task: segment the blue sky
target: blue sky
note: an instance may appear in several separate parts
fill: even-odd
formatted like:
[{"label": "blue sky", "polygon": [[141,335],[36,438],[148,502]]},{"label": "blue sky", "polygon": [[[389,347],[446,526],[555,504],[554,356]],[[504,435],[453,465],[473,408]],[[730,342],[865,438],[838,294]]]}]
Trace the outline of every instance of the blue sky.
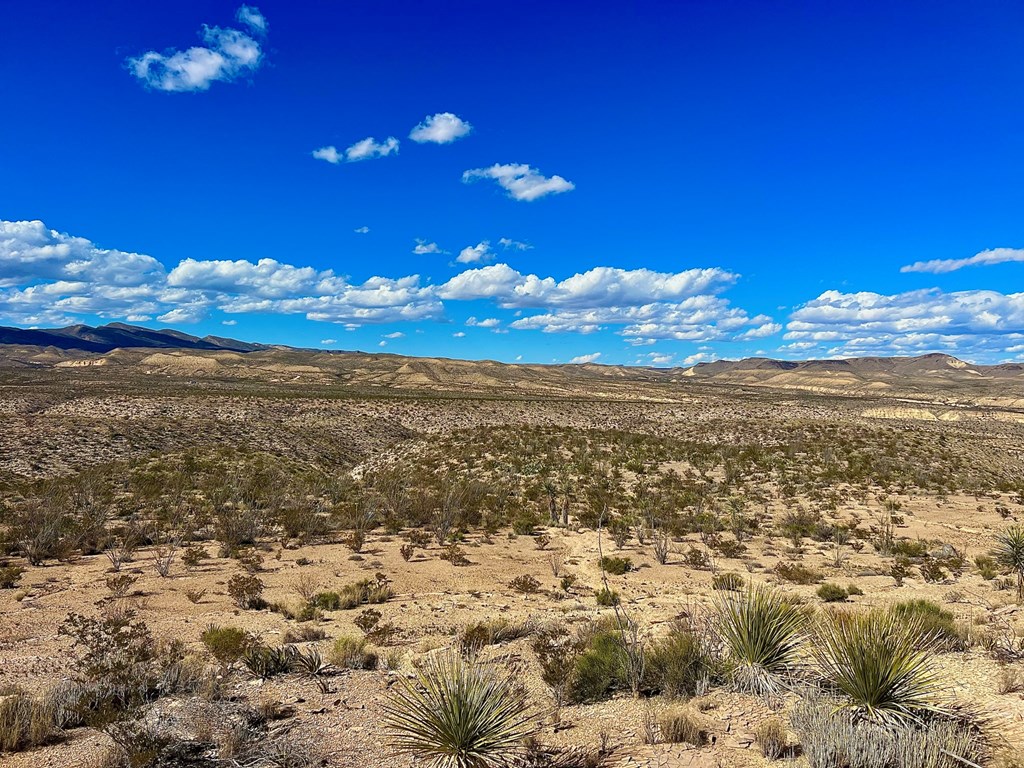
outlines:
[{"label": "blue sky", "polygon": [[1024,359],[1024,184],[1024,61],[1019,54],[1024,8],[1020,3],[472,2],[360,4],[333,2],[71,3],[4,1],[0,58],[0,323],[29,326],[124,321],[289,345],[534,362],[582,360],[667,365],[759,354],[790,358],[946,352],[982,363]]}]

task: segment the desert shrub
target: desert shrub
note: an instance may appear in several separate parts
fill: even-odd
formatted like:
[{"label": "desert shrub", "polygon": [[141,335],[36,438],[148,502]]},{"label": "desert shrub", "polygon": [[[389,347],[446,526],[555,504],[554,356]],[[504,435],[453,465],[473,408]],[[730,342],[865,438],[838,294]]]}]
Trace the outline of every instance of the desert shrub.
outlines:
[{"label": "desert shrub", "polygon": [[567,698],[572,679],[576,657],[585,649],[586,641],[578,635],[573,635],[562,625],[556,624],[540,628],[536,633],[531,645],[541,669],[541,679],[551,689],[557,710]]},{"label": "desert shrub", "polygon": [[459,645],[463,653],[472,654],[487,646],[508,642],[531,635],[536,629],[536,623],[530,620],[519,622],[512,622],[504,618],[497,618],[478,621],[468,625],[461,632],[459,638]]},{"label": "desert shrub", "polygon": [[600,559],[600,566],[602,570],[613,575],[623,575],[633,569],[632,561],[629,557],[605,556]]},{"label": "desert shrub", "polygon": [[690,547],[683,556],[684,564],[688,567],[695,570],[707,570],[710,566],[710,558],[705,550]]},{"label": "desert shrub", "polygon": [[898,587],[903,585],[904,581],[912,572],[911,564],[909,558],[903,556],[899,556],[894,559],[889,572]]},{"label": "desert shrub", "polygon": [[509,583],[509,587],[514,590],[523,594],[536,594],[540,589],[540,584],[537,579],[527,574],[516,577]]},{"label": "desert shrub", "polygon": [[207,593],[207,589],[190,588],[183,591],[186,597],[192,604],[199,604]]},{"label": "desert shrub", "polygon": [[239,660],[254,643],[252,636],[243,630],[236,627],[223,627],[211,624],[203,632],[200,639],[212,656],[222,665],[227,666]]},{"label": "desert shrub", "polygon": [[236,605],[243,610],[258,610],[266,606],[262,596],[264,585],[260,578],[251,574],[236,574],[229,579],[227,586],[228,594]]},{"label": "desert shrub", "polygon": [[992,556],[986,555],[980,555],[975,558],[975,566],[983,579],[989,581],[995,578],[999,574],[996,561]]},{"label": "desert shrub", "polygon": [[749,587],[742,593],[727,593],[716,601],[719,629],[726,651],[730,677],[737,688],[766,695],[778,693],[780,678],[789,672],[795,664],[799,647],[803,639],[806,621],[804,612],[779,592],[763,586]]},{"label": "desert shrub", "polygon": [[525,510],[513,518],[511,527],[515,534],[525,536],[533,536],[536,527],[540,521],[537,515],[532,512]]},{"label": "desert shrub", "polygon": [[[812,697],[800,701],[791,711],[790,722],[800,741],[800,746],[810,768],[961,768],[967,764],[985,764],[988,751],[984,739],[970,724],[949,719],[933,718],[887,726],[868,720],[853,717],[830,700]],[[959,757],[971,762],[966,764]]]},{"label": "desert shrub", "polygon": [[790,562],[781,562],[774,567],[774,572],[779,578],[792,583],[802,585],[808,585],[820,582],[822,578],[820,573],[811,568],[798,563]]},{"label": "desert shrub", "polygon": [[738,541],[733,539],[719,539],[715,544],[715,548],[722,557],[729,559],[739,558],[747,549],[745,545]]},{"label": "desert shrub", "polygon": [[821,600],[825,602],[842,602],[846,601],[849,595],[848,591],[841,586],[830,582],[827,582],[819,586],[816,593]]},{"label": "desert shrub", "polygon": [[920,559],[928,557],[928,543],[923,540],[898,539],[894,541],[890,549],[890,554],[897,556],[903,556],[913,560]]},{"label": "desert shrub", "polygon": [[204,547],[196,545],[192,545],[184,548],[181,555],[181,559],[182,563],[187,569],[191,570],[198,566],[198,564],[209,557]]},{"label": "desert shrub", "polygon": [[94,618],[74,613],[69,614],[58,630],[59,634],[70,637],[79,653],[78,669],[88,680],[101,681],[113,685],[146,686],[151,675],[151,664],[157,657],[156,647],[149,629],[143,621],[135,621],[135,615],[131,610],[123,613]]},{"label": "desert shrub", "polygon": [[890,612],[900,621],[914,624],[919,627],[922,637],[926,639],[928,644],[933,644],[943,650],[963,650],[967,645],[965,633],[957,626],[953,614],[936,603],[923,599],[914,599],[898,603],[890,607]]},{"label": "desert shrub", "polygon": [[0,696],[0,752],[18,752],[45,744],[56,736],[58,730],[52,698],[48,695],[33,696],[23,691],[16,689]]},{"label": "desert shrub", "polygon": [[25,570],[24,568],[16,565],[5,565],[0,568],[0,589],[10,589],[16,586]]},{"label": "desert shrub", "polygon": [[946,579],[948,574],[941,564],[933,560],[928,560],[920,564],[919,568],[922,578],[929,583],[938,583]]},{"label": "desert shrub", "polygon": [[759,723],[754,730],[754,738],[763,756],[770,760],[780,759],[786,752],[787,738],[787,730],[782,721],[777,718],[773,717]]},{"label": "desert shrub", "polygon": [[936,638],[923,633],[921,620],[912,615],[900,616],[893,612],[871,611],[862,613],[836,613],[825,616],[817,628],[812,651],[824,680],[843,697],[843,706],[859,717],[885,724],[905,722],[939,710],[938,702],[940,687],[933,660]]},{"label": "desert shrub", "polygon": [[464,659],[455,653],[426,663],[415,683],[405,681],[389,698],[385,706],[385,726],[392,735],[392,745],[399,751],[439,766],[464,766],[468,768],[489,768],[504,764],[523,751],[523,742],[537,730],[525,691],[511,675]]},{"label": "desert shrub", "polygon": [[628,688],[626,677],[626,659],[620,632],[615,629],[598,627],[586,643],[584,650],[575,656],[566,699],[573,703],[583,703],[604,700],[614,691]]},{"label": "desert shrub", "polygon": [[864,592],[859,586],[854,583],[850,583],[846,588],[847,596],[863,596]]},{"label": "desert shrub", "polygon": [[376,669],[379,660],[377,654],[371,650],[368,641],[364,638],[359,638],[348,635],[343,635],[335,639],[328,652],[328,659],[331,664],[343,669],[369,670]]},{"label": "desert shrub", "polygon": [[387,643],[398,631],[394,624],[381,621],[382,615],[380,611],[371,608],[362,610],[353,622],[359,629],[363,631],[367,638],[381,644]]},{"label": "desert shrub", "polygon": [[675,622],[666,636],[652,643],[646,651],[644,688],[649,692],[681,697],[695,695],[708,680],[719,673],[719,665],[716,652],[708,635],[680,622]]},{"label": "desert shrub", "polygon": [[563,591],[569,592],[575,584],[578,578],[573,574],[565,574],[560,581],[560,586]]},{"label": "desert shrub", "polygon": [[595,594],[597,605],[603,607],[612,607],[620,604],[620,597],[617,591],[603,586],[601,589],[596,591]]},{"label": "desert shrub", "polygon": [[696,714],[686,709],[674,709],[663,714],[658,720],[658,729],[661,741],[671,743],[683,743],[695,746],[702,746],[708,743],[710,736],[709,732],[703,727],[699,718]]},{"label": "desert shrub", "polygon": [[462,548],[455,543],[451,543],[445,547],[439,557],[449,562],[454,566],[459,567],[469,565],[470,561],[466,556]]},{"label": "desert shrub", "polygon": [[414,556],[416,547],[410,543],[406,543],[400,546],[399,551],[403,559],[408,563],[412,558]]},{"label": "desert shrub", "polygon": [[712,588],[716,590],[733,591],[738,591],[743,588],[745,581],[743,577],[739,574],[734,572],[722,572],[714,575],[712,581]]},{"label": "desert shrub", "polygon": [[311,597],[309,604],[320,610],[350,610],[365,604],[378,604],[386,602],[395,595],[387,575],[378,572],[373,579],[365,579],[345,585],[339,592],[329,591],[317,593]]},{"label": "desert shrub", "polygon": [[998,674],[996,689],[999,694],[1004,695],[1024,691],[1024,673],[1018,668],[1008,665],[1002,665]]},{"label": "desert shrub", "polygon": [[306,643],[321,640],[326,638],[326,633],[322,628],[306,625],[295,629],[287,629],[282,639],[283,644]]}]

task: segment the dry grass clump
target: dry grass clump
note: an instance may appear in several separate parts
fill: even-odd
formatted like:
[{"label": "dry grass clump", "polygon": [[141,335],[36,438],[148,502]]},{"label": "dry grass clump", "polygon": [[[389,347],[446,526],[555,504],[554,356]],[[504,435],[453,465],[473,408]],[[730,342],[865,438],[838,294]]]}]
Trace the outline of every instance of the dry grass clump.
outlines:
[{"label": "dry grass clump", "polygon": [[779,719],[773,717],[761,722],[754,730],[754,736],[763,756],[770,760],[777,760],[785,754],[787,747],[787,731],[783,722]]},{"label": "dry grass clump", "polygon": [[343,635],[335,639],[328,652],[328,659],[331,664],[342,669],[369,670],[376,669],[379,659],[377,653],[370,648],[368,641],[364,638],[360,638],[348,635]]},{"label": "dry grass clump", "polygon": [[513,641],[520,638],[529,636],[537,630],[537,622],[531,619],[520,621],[511,621],[502,617],[491,619],[486,619],[467,625],[459,635],[459,646],[463,653],[471,654],[479,651],[484,647]]},{"label": "dry grass clump", "polygon": [[0,752],[16,752],[42,745],[54,738],[58,732],[54,702],[50,693],[39,696],[33,696],[19,689],[15,689],[0,695]]},{"label": "dry grass clump", "polygon": [[672,709],[661,716],[658,720],[658,730],[661,741],[669,743],[683,743],[695,746],[702,746],[708,743],[711,734],[703,725],[699,716],[686,708]]}]

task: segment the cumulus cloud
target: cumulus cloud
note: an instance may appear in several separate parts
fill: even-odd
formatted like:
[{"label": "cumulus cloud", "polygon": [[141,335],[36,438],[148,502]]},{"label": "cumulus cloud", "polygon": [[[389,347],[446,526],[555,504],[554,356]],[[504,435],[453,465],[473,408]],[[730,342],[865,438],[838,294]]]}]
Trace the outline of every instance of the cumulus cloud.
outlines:
[{"label": "cumulus cloud", "polygon": [[466,333],[462,331],[459,331],[452,334],[453,338],[462,338],[466,336]]},{"label": "cumulus cloud", "polygon": [[337,343],[337,339],[329,338],[327,339],[321,339],[319,343],[324,346],[333,345]]},{"label": "cumulus cloud", "polygon": [[499,326],[501,322],[499,318],[492,318],[478,319],[473,315],[466,320],[466,325],[472,327],[495,328]]},{"label": "cumulus cloud", "polygon": [[466,270],[442,285],[438,293],[441,298],[465,300],[484,298],[497,298],[500,305],[507,308],[556,306],[563,307],[583,307],[637,305],[670,300],[720,291],[735,282],[737,275],[718,268],[692,269],[676,273],[664,273],[646,269],[626,270],[608,267],[598,267],[562,280],[530,274],[525,275],[503,263]]},{"label": "cumulus cloud", "polygon": [[383,335],[385,339],[399,339],[405,336],[404,332],[396,331],[394,332]]},{"label": "cumulus cloud", "polygon": [[457,263],[469,263],[486,262],[492,260],[495,255],[490,245],[489,241],[483,241],[474,246],[468,246],[462,249],[456,258]]},{"label": "cumulus cloud", "polygon": [[917,272],[937,274],[952,272],[966,267],[977,266],[984,266],[1012,262],[1024,262],[1024,249],[997,248],[983,251],[969,258],[953,259],[940,259],[916,262],[902,267],[900,271],[904,273]]},{"label": "cumulus cloud", "polygon": [[504,249],[509,249],[519,251],[525,251],[533,248],[533,246],[526,243],[503,237],[499,239],[499,245]]},{"label": "cumulus cloud", "polygon": [[560,176],[545,177],[537,170],[525,164],[496,164],[487,168],[473,169],[464,172],[462,177],[464,184],[481,179],[492,179],[507,192],[509,197],[518,201],[532,201],[550,194],[564,193],[575,189],[574,184]]},{"label": "cumulus cloud", "polygon": [[345,162],[354,162],[383,157],[399,152],[399,141],[393,137],[389,137],[378,143],[372,136],[355,143],[343,151],[338,150],[334,145],[322,147],[312,152],[312,156],[316,159],[320,159],[332,164],[339,164]]},{"label": "cumulus cloud", "polygon": [[356,233],[362,234],[366,234],[370,232],[370,228],[367,226],[362,226],[352,230]]},{"label": "cumulus cloud", "polygon": [[428,116],[410,131],[409,138],[417,143],[425,143],[448,144],[469,134],[472,130],[472,125],[449,111]]},{"label": "cumulus cloud", "polygon": [[148,87],[167,92],[205,91],[216,81],[229,82],[256,71],[264,59],[260,41],[256,39],[266,33],[267,21],[256,7],[242,5],[235,16],[248,31],[204,25],[199,35],[204,45],[183,50],[149,51],[127,60],[128,70]]},{"label": "cumulus cloud", "polygon": [[441,254],[446,253],[435,242],[427,242],[426,240],[417,238],[415,241],[416,243],[412,251],[415,255]]},{"label": "cumulus cloud", "polygon": [[570,359],[569,364],[584,364],[596,362],[603,354],[599,352],[594,352],[596,353],[587,354],[574,357]]},{"label": "cumulus cloud", "polygon": [[[467,268],[438,286],[417,276],[374,276],[360,283],[334,271],[272,259],[183,259],[169,270],[151,256],[99,247],[91,241],[50,230],[41,222],[0,222],[0,316],[20,324],[67,324],[84,315],[108,318],[156,318],[169,324],[196,322],[216,313],[301,315],[310,320],[337,323],[350,330],[366,325],[445,319],[447,302],[485,301],[516,316],[507,327],[500,316],[470,317],[465,324],[504,334],[507,329],[586,334],[609,328],[633,345],[653,344],[658,339],[696,341],[762,338],[778,331],[780,327],[764,315],[750,316],[718,295],[739,277],[719,268],[691,269],[677,273],[597,267],[562,279],[520,272],[503,263]],[[473,259],[484,260],[491,250],[486,241],[474,247]],[[418,241],[427,251],[436,244]],[[382,338],[400,338],[400,330]]]},{"label": "cumulus cloud", "polygon": [[791,312],[784,339],[791,344],[814,344],[814,348],[830,356],[876,354],[918,354],[929,352],[986,356],[993,353],[1007,350],[1024,338],[1024,293],[1006,294],[989,290],[971,290],[947,293],[934,288],[889,295],[868,292],[846,293],[830,290]]}]

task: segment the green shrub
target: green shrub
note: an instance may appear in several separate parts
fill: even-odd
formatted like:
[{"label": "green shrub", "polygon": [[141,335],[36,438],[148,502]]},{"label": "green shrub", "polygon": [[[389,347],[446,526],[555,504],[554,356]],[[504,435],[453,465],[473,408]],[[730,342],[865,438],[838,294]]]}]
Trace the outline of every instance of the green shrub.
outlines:
[{"label": "green shrub", "polygon": [[979,572],[982,578],[989,581],[995,578],[999,573],[996,561],[994,557],[987,555],[980,555],[975,558],[975,565]]},{"label": "green shrub", "polygon": [[620,633],[616,630],[599,628],[590,638],[584,651],[575,657],[567,698],[571,703],[581,703],[599,701],[608,697],[613,691],[628,688],[625,678],[625,656]]},{"label": "green shrub", "polygon": [[819,586],[816,592],[819,598],[826,602],[841,602],[846,601],[849,595],[848,591],[841,586],[833,583],[827,582]]},{"label": "green shrub", "polygon": [[24,568],[16,565],[7,565],[0,567],[0,589],[10,589],[16,586],[25,570]]},{"label": "green shrub", "polygon": [[623,575],[633,569],[632,561],[629,557],[603,556],[600,561],[600,568],[611,575]]},{"label": "green shrub", "polygon": [[743,577],[739,574],[734,572],[725,572],[713,575],[712,588],[716,590],[733,591],[738,591],[743,588],[745,581]]},{"label": "green shrub", "polygon": [[767,695],[777,694],[780,689],[780,678],[791,670],[796,661],[799,647],[803,639],[806,620],[804,612],[779,592],[763,586],[749,587],[742,593],[725,593],[716,603],[720,631],[731,667],[729,672],[734,684],[740,689]]},{"label": "green shrub", "polygon": [[612,607],[620,604],[620,597],[618,592],[613,589],[603,587],[595,593],[596,602],[598,606],[605,607]]},{"label": "green shrub", "polygon": [[243,653],[242,660],[248,671],[258,678],[266,680],[281,674],[285,674],[293,670],[296,661],[297,651],[294,646],[271,647],[259,644],[253,644]]},{"label": "green shrub", "polygon": [[918,625],[922,634],[927,638],[934,639],[937,646],[943,650],[964,650],[967,646],[967,639],[964,632],[957,627],[953,614],[936,603],[925,599],[915,599],[901,602],[891,606],[890,611],[898,620]]},{"label": "green shrub", "polygon": [[254,643],[254,639],[246,632],[236,627],[222,627],[210,624],[201,635],[201,641],[214,658],[224,666],[230,665],[240,659],[244,654]]},{"label": "green shrub", "polygon": [[347,635],[342,635],[335,640],[328,653],[328,661],[337,667],[345,669],[368,670],[376,669],[379,661],[378,655],[370,649],[366,639]]},{"label": "green shrub", "polygon": [[227,587],[228,593],[236,605],[243,610],[258,610],[264,608],[266,604],[262,597],[264,585],[260,578],[252,574],[236,574],[229,579]]},{"label": "green shrub", "polygon": [[822,578],[821,574],[813,569],[798,563],[788,562],[783,562],[776,565],[774,572],[779,578],[789,582],[801,585],[808,585],[820,582]]},{"label": "green shrub", "polygon": [[718,673],[719,664],[708,637],[681,623],[674,623],[667,636],[652,643],[646,651],[644,688],[649,692],[681,697],[694,695],[707,680]]},{"label": "green shrub", "polygon": [[524,743],[536,730],[533,712],[528,703],[525,691],[509,673],[501,673],[493,668],[467,661],[455,654],[429,661],[414,682],[404,681],[389,698],[385,705],[385,727],[392,735],[392,747],[435,766],[483,768],[507,764],[522,752]]},{"label": "green shrub", "polygon": [[848,596],[863,596],[864,594],[863,590],[857,585],[851,582],[846,589]]},{"label": "green shrub", "polygon": [[537,579],[530,575],[526,574],[514,578],[509,584],[510,588],[523,594],[534,594],[540,591],[540,583]]}]

